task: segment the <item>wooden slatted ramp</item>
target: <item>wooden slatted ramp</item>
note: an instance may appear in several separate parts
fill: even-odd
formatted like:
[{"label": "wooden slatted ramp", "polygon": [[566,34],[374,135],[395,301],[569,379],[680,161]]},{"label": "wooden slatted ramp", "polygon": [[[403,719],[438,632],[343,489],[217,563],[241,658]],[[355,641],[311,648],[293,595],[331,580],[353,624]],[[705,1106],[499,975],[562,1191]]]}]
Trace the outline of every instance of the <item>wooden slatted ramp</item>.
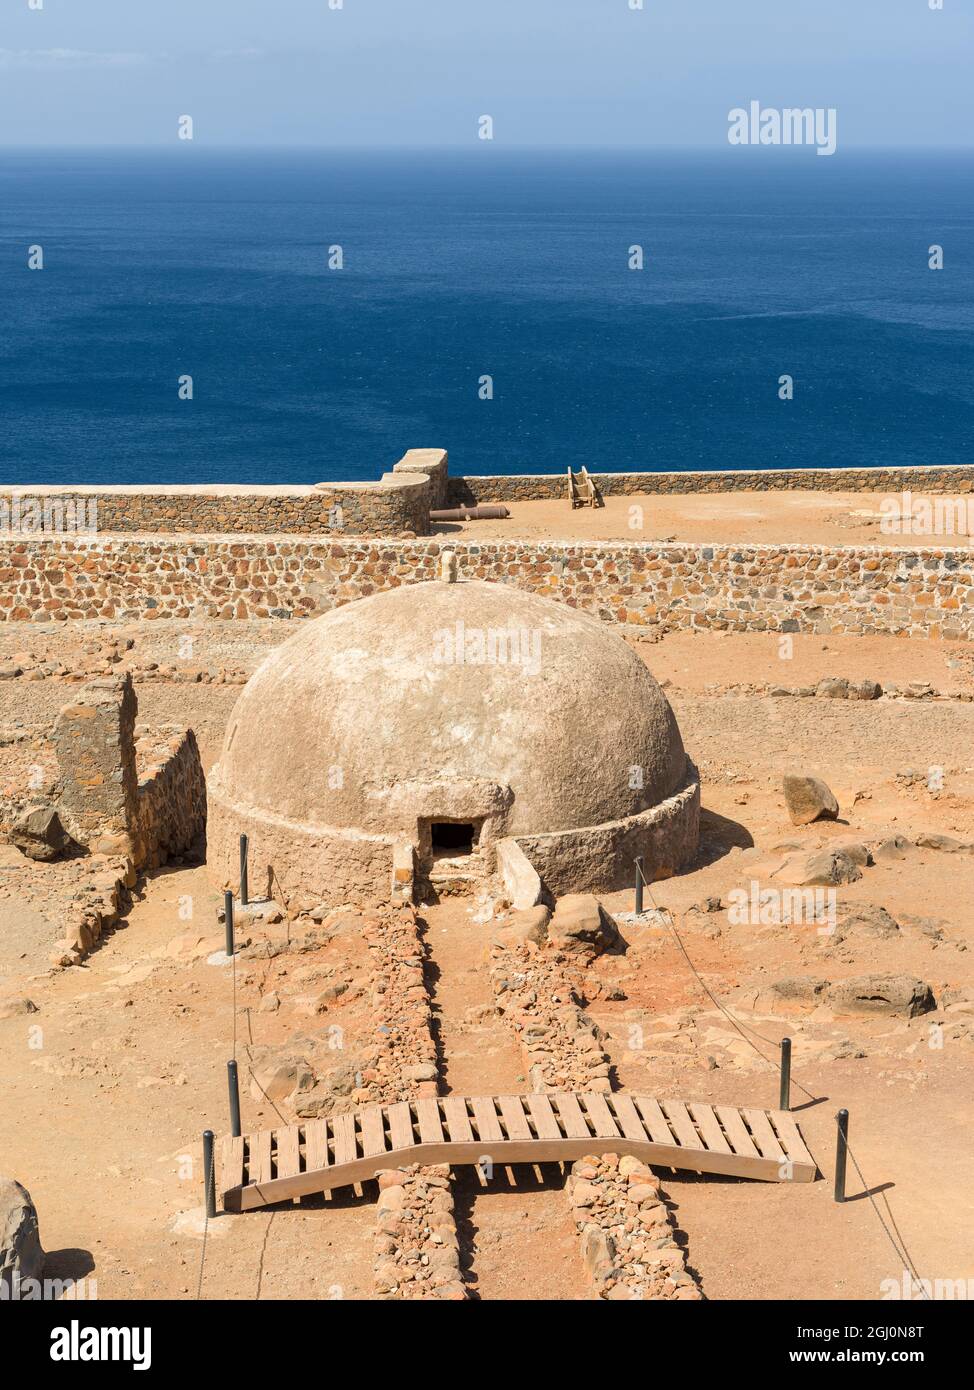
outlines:
[{"label": "wooden slatted ramp", "polygon": [[222,1141],[220,1183],[225,1211],[244,1211],[308,1194],[326,1192],[372,1178],[383,1169],[418,1164],[476,1165],[487,1159],[498,1165],[570,1161],[591,1153],[629,1154],[655,1166],[773,1181],[812,1182],[818,1172],[792,1114],[623,1094],[539,1093],[527,1095],[475,1097],[445,1096],[380,1105]]},{"label": "wooden slatted ramp", "polygon": [[568,496],[572,509],[586,505],[594,508],[603,505],[594,481],[584,465],[577,474],[569,467],[567,471]]}]

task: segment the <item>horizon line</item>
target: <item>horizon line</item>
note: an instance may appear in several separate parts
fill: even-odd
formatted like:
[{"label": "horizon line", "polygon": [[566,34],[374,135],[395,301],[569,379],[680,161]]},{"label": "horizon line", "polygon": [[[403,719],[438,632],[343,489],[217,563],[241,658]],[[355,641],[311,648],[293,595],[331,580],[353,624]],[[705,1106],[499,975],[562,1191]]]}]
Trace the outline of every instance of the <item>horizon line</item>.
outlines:
[{"label": "horizon line", "polygon": [[[591,152],[658,154],[734,154],[740,157],[740,148],[756,148],[781,154],[804,154],[806,147],[793,145],[737,147],[725,142],[709,144],[642,145],[632,144],[503,144],[493,141],[471,141],[435,144],[331,144],[307,142],[247,143],[182,141],[168,138],[164,141],[91,144],[50,142],[29,144],[0,143],[0,153],[33,153],[51,151],[77,153],[90,152],[137,151],[185,153],[187,145],[209,153],[225,151],[256,152],[287,151],[329,153],[438,153],[482,150],[485,145],[492,145],[494,152],[513,153],[529,152],[573,154]],[[915,152],[974,152],[974,140],[968,143],[940,144],[843,144],[837,152],[907,154]]]}]

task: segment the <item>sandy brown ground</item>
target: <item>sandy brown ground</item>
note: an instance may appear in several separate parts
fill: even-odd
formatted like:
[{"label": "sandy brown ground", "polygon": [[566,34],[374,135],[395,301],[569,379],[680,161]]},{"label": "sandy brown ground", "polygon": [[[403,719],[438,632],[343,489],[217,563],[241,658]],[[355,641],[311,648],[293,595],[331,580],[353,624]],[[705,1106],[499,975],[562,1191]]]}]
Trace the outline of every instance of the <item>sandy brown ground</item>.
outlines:
[{"label": "sandy brown ground", "polygon": [[[884,639],[797,638],[787,677],[775,641],[761,637],[676,635],[638,648],[664,682],[703,780],[705,861],[696,870],[655,886],[708,986],[772,1045],[786,1031],[795,1038],[795,1079],[816,1097],[799,1118],[824,1174],[831,1176],[835,1109],[850,1109],[854,1149],[885,1216],[884,1196],[921,1272],[933,1278],[974,1278],[969,1130],[974,1108],[974,1042],[962,1036],[933,1047],[928,1019],[879,1021],[770,1013],[761,998],[763,987],[781,975],[905,972],[929,981],[938,1000],[974,990],[974,857],[913,848],[901,862],[871,867],[840,896],[942,921],[943,941],[904,931],[902,940],[829,944],[808,927],[734,926],[722,912],[689,910],[773,871],[776,845],[825,843],[830,836],[943,831],[971,839],[974,825],[974,705],[956,700],[855,702],[726,692],[735,685],[812,683],[823,675],[928,680],[938,689],[969,690],[970,664],[962,647]],[[203,868],[174,868],[152,876],[127,920],[80,968],[47,976],[42,923],[4,901],[0,932],[24,947],[5,954],[6,989],[18,978],[40,1012],[0,1021],[0,1169],[25,1181],[37,1203],[52,1274],[94,1274],[102,1297],[195,1297],[201,1251],[199,1133],[226,1125],[225,1064],[233,1046],[232,981],[228,970],[166,953],[187,928],[186,907],[214,933],[216,897]],[[828,1181],[796,1188],[667,1175],[666,1190],[688,1243],[689,1260],[709,1298],[872,1298],[902,1271],[867,1199],[834,1205]],[[588,1011],[603,1030],[620,1085],[670,1095],[773,1107],[776,1077],[705,997],[668,928],[624,927],[629,949],[601,962],[595,977],[620,987],[625,999],[596,998]],[[373,1205],[368,1193],[217,1221],[209,1233],[204,1297],[365,1297],[370,1287]],[[518,1174],[517,1185],[481,1193],[468,1174],[459,1184],[458,1213],[470,1281],[482,1298],[585,1298],[586,1291],[557,1173]],[[490,925],[473,921],[472,904],[452,901],[428,912],[428,937],[446,1083],[453,1090],[521,1088],[521,1059],[491,1008],[482,951]],[[213,762],[238,688],[151,680],[139,686],[142,720],[186,719],[196,728],[207,765]],[[795,830],[786,817],[779,779],[793,765],[825,776],[839,797],[843,824]],[[268,648],[295,630],[288,624],[226,624],[202,633],[201,660],[253,668]],[[54,679],[0,682],[0,723],[47,727],[72,688]],[[279,1039],[287,1019],[243,1013],[237,1023],[258,1041]],[[175,626],[139,634],[146,652],[173,644]],[[273,1114],[245,1097],[245,1124],[273,1123]],[[17,642],[71,640],[47,631],[16,633]],[[632,907],[629,893],[607,900],[616,912]],[[943,768],[942,790],[927,784],[928,769]]]},{"label": "sandy brown ground", "polygon": [[[799,543],[822,545],[968,545],[968,535],[920,536],[885,534],[881,529],[880,493],[755,491],[714,494],[606,496],[603,507],[572,509],[567,499],[511,502],[509,519],[442,523],[435,527],[436,533],[485,538],[509,537],[537,540],[667,540],[701,542]],[[915,506],[923,495],[914,493]]]}]

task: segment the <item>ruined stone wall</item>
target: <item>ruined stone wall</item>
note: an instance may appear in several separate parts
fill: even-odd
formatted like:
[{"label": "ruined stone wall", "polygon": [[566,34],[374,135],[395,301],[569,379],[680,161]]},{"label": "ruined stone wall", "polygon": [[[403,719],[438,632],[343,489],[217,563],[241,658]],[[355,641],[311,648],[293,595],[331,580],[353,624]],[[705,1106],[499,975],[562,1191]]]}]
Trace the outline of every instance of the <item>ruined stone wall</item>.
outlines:
[{"label": "ruined stone wall", "polygon": [[137,702],[130,674],[123,678],[107,677],[94,680],[80,690],[73,701],[60,710],[52,734],[59,770],[61,792],[57,809],[63,825],[75,841],[97,853],[125,855],[133,853],[133,835],[137,819],[137,778],[134,734]]},{"label": "ruined stone wall", "polygon": [[[508,583],[588,611],[608,622],[675,629],[882,634],[970,639],[974,623],[974,555],[968,547],[908,548],[631,542],[537,542],[510,540],[485,542],[451,537],[447,547],[458,554],[461,576]],[[0,539],[0,620],[307,617],[398,584],[435,579],[442,545],[437,539],[336,541],[325,537],[193,537]]]},{"label": "ruined stone wall", "polygon": [[189,729],[173,732],[168,743],[168,754],[147,770],[138,786],[136,815],[141,867],[154,868],[172,856],[189,850],[201,835],[206,822],[206,784],[195,734]]},{"label": "ruined stone wall", "polygon": [[[852,468],[653,472],[630,472],[622,473],[590,471],[602,495],[675,494],[779,490],[865,492],[897,494],[906,491],[917,493],[969,494],[974,491],[974,464],[940,467]],[[564,473],[539,475],[535,474],[450,477],[447,494],[451,505],[566,498],[567,477]]]},{"label": "ruined stone wall", "polygon": [[173,728],[155,761],[138,779],[135,726],[138,704],[130,672],[122,677],[102,677],[88,683],[58,714],[52,737],[58,765],[58,814],[69,835],[92,852],[126,857],[138,868],[152,868],[191,847],[206,824],[206,785],[194,732]]}]

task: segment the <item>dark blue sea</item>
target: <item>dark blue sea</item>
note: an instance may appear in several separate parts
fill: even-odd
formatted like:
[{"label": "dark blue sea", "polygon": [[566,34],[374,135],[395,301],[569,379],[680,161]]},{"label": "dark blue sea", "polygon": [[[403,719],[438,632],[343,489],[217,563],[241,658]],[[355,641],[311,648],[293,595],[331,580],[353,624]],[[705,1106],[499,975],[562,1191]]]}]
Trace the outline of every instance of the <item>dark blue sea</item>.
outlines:
[{"label": "dark blue sea", "polygon": [[[974,461],[974,156],[934,153],[816,156],[812,150],[730,149],[720,154],[510,153],[486,144],[462,153],[209,152],[187,144],[170,152],[0,152],[0,482],[293,482],[374,477],[412,446],[446,446],[454,473],[539,472],[582,466],[603,470],[947,464]],[[928,270],[928,246],[944,246],[945,269]],[[31,245],[43,246],[44,270],[26,269]],[[794,376],[794,400],[778,400],[778,379]],[[633,244],[644,247],[645,269],[627,268]],[[327,268],[331,245],[342,246],[345,269]],[[179,401],[177,384],[192,375],[194,399]],[[480,400],[479,381],[492,376],[494,399]]]}]

